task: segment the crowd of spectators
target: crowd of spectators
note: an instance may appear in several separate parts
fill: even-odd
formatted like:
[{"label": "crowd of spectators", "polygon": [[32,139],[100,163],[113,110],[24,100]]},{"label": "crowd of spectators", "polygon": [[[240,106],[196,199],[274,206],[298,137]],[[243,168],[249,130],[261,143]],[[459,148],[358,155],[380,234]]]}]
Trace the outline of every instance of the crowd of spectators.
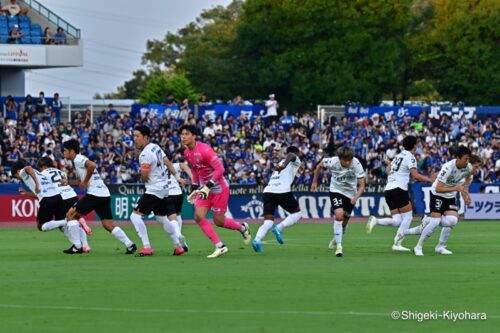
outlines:
[{"label": "crowd of spectators", "polygon": [[[453,158],[453,147],[459,144],[468,146],[483,160],[483,166],[475,176],[476,181],[490,183],[498,181],[500,176],[500,153],[499,149],[500,117],[480,120],[475,114],[472,118],[442,115],[439,119],[431,118],[423,112],[416,118],[407,116],[399,118],[395,115],[388,119],[381,115],[375,115],[370,118],[333,117],[322,124],[315,113],[290,113],[283,109],[279,117],[265,113],[250,120],[242,113],[236,117],[229,115],[226,120],[219,116],[215,119],[197,118],[189,108],[183,108],[184,112],[167,113],[161,118],[151,116],[148,112],[134,114],[118,112],[112,105],[92,118],[90,111],[77,113],[69,123],[59,122],[59,115],[63,106],[54,95],[55,104],[45,102],[42,92],[36,101],[29,96],[19,105],[9,99],[5,106],[5,118],[1,118],[0,182],[11,182],[9,171],[11,164],[22,157],[32,165],[42,156],[51,156],[61,168],[65,167],[60,144],[69,137],[80,140],[83,153],[97,163],[99,171],[107,183],[138,183],[140,172],[133,140],[133,127],[138,124],[147,124],[152,130],[152,140],[157,142],[174,161],[182,160],[179,127],[186,123],[193,124],[199,129],[200,139],[212,146],[223,162],[226,169],[226,178],[232,184],[266,184],[287,145],[296,145],[300,150],[305,166],[295,184],[311,184],[314,165],[323,157],[332,155],[339,146],[351,146],[367,171],[368,183],[385,183],[386,160],[392,159],[401,149],[401,142],[405,135],[416,135],[419,139],[416,155],[419,171],[429,175],[439,170],[443,163]],[[329,181],[326,174],[321,173],[320,179],[324,184]],[[76,179],[76,174],[70,170],[69,179]],[[167,101],[173,105],[175,101],[171,95]],[[190,101],[184,100],[179,105],[188,105]]]}]

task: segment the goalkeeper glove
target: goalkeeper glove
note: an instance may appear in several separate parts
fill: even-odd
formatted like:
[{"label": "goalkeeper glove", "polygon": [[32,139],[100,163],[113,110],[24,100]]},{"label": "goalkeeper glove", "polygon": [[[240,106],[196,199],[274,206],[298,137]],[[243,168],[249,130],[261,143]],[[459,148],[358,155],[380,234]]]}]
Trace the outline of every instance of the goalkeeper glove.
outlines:
[{"label": "goalkeeper glove", "polygon": [[187,197],[187,199],[190,204],[194,204],[196,197],[198,193],[198,187],[197,185],[193,185],[191,186],[192,190],[191,194]]},{"label": "goalkeeper glove", "polygon": [[203,200],[207,199],[210,191],[210,189],[215,185],[211,180],[207,182],[206,185],[199,190],[198,193],[199,194],[201,199]]}]

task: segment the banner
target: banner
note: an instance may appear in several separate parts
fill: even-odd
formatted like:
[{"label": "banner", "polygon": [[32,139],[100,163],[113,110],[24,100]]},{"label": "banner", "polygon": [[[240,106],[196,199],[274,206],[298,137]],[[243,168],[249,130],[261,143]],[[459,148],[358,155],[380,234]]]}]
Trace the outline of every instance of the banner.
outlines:
[{"label": "banner", "polygon": [[[1,184],[0,189],[0,195],[4,209],[0,209],[0,222],[35,222],[38,209],[38,200],[18,194],[19,184]],[[263,194],[264,186],[237,185],[230,187],[230,198],[228,210],[228,215],[238,219],[259,219],[263,217]],[[311,192],[308,185],[293,186],[292,191],[298,202],[305,218],[331,218],[331,204],[329,198],[329,186],[324,184],[319,187],[317,192]],[[111,195],[113,218],[118,221],[127,221],[140,197],[146,192],[143,184],[113,184],[108,186]],[[390,212],[383,195],[384,184],[366,185],[366,191],[356,204],[352,216],[367,217],[371,215],[382,216],[389,216]],[[500,220],[499,208],[500,184],[492,184],[472,183],[469,188],[473,196],[477,193],[492,193],[488,202],[478,201],[477,206],[474,202],[467,210],[488,211],[489,216],[496,214],[495,218]],[[430,213],[430,184],[417,183],[410,186],[410,193],[415,215],[421,215]],[[184,219],[193,219],[194,213],[194,207],[184,200],[182,215]],[[464,203],[461,196],[458,201],[460,214],[466,212]],[[284,217],[288,214],[280,208],[277,213],[280,217]],[[94,220],[94,212],[85,217],[89,220]],[[148,219],[153,218],[152,214]]]},{"label": "banner", "polygon": [[[303,218],[331,218],[331,202],[329,197],[329,193],[311,192],[299,192],[293,193],[299,204]],[[264,217],[263,213],[263,193],[251,195],[241,195],[231,196],[229,207],[229,215],[237,219],[261,219]],[[387,205],[383,194],[379,193],[366,193],[357,201],[351,216],[363,216],[367,217],[371,215],[382,216],[390,215],[390,211]],[[279,218],[284,218],[288,215],[280,206],[276,213]]]},{"label": "banner", "polygon": [[[37,215],[39,207],[39,203],[38,199],[30,196],[22,195],[18,194],[16,195],[2,195],[1,198],[2,205],[2,209],[0,209],[0,222],[35,222],[37,218]],[[84,217],[90,221],[96,220],[95,219],[94,211]]]},{"label": "banner", "polygon": [[487,194],[481,193],[479,194],[475,193],[471,193],[471,203],[466,208],[464,218],[467,219],[491,219],[495,220],[500,221],[500,193],[491,193]]},{"label": "banner", "polygon": [[44,66],[47,64],[46,53],[46,48],[38,46],[31,45],[11,44],[1,44],[0,51],[0,65],[15,65],[19,66],[34,65],[39,65]]},{"label": "banner", "polygon": [[[114,221],[128,221],[139,199],[143,195],[135,194],[111,194],[111,205],[113,217]],[[194,210],[193,205],[190,205],[187,201],[185,197],[184,200],[182,210],[182,214],[183,219],[194,219]],[[152,213],[148,216],[144,216],[144,220],[154,220],[154,214]]]},{"label": "banner", "polygon": [[463,115],[468,119],[472,118],[474,114],[484,117],[491,116],[500,116],[500,107],[496,106],[485,107],[469,106],[357,106],[347,105],[345,108],[345,115],[354,118],[355,116],[362,117],[370,117],[375,114],[384,115],[385,118],[388,119],[395,115],[399,118],[406,116],[418,117],[420,113],[424,112],[428,113],[431,118],[439,119],[441,115],[446,115],[450,117],[457,115],[460,119]]},{"label": "banner", "polygon": [[222,116],[224,122],[231,114],[234,118],[238,118],[242,114],[251,122],[253,122],[257,116],[265,114],[265,106],[261,105],[255,105],[241,106],[229,105],[215,104],[217,105],[203,106],[199,106],[199,119],[203,119],[208,120],[215,121],[218,116]]}]

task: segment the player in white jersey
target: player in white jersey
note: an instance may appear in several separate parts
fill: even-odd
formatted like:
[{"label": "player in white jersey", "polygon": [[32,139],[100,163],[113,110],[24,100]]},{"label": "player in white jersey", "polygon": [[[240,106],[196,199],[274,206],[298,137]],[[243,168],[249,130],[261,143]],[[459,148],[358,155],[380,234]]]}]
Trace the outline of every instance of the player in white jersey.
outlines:
[{"label": "player in white jersey", "polygon": [[422,225],[414,228],[408,229],[404,235],[411,235],[420,234],[419,240],[413,251],[416,256],[423,256],[423,247],[424,243],[435,231],[440,224],[443,227],[438,244],[435,248],[435,253],[449,255],[453,253],[446,248],[446,243],[452,228],[458,223],[458,207],[456,202],[458,193],[462,194],[466,205],[470,204],[470,195],[468,190],[472,174],[481,162],[477,157],[474,160],[475,167],[469,163],[471,156],[471,152],[467,147],[459,146],[456,153],[456,158],[444,164],[436,179],[432,185],[430,196],[430,209],[431,213],[430,217],[424,218]]},{"label": "player in white jersey", "polygon": [[[149,238],[143,216],[148,215],[153,212],[157,220],[162,224],[164,229],[171,238],[175,247],[173,255],[180,255],[187,251],[187,246],[184,238],[181,234],[175,216],[175,207],[167,201],[169,194],[169,187],[167,175],[167,168],[171,171],[179,182],[183,182],[170,161],[160,147],[156,144],[150,142],[150,129],[144,125],[137,125],[134,131],[134,141],[136,146],[140,151],[139,162],[141,169],[141,180],[145,182],[146,192],[139,200],[135,208],[130,217],[131,221],[143,243],[143,247],[137,256],[150,256],[155,252],[150,244]],[[167,216],[174,215],[171,221]]]},{"label": "player in white jersey", "polygon": [[[69,210],[66,216],[68,221],[77,221],[80,217],[88,214],[93,210],[98,215],[104,228],[112,234],[112,235],[126,246],[126,250],[125,254],[133,254],[137,249],[136,245],[130,240],[122,229],[114,224],[111,209],[111,200],[110,193],[96,169],[96,164],[80,153],[80,143],[74,139],[64,142],[64,158],[71,162],[80,180],[79,187],[88,190],[84,197],[78,201],[76,205]],[[74,246],[73,251],[76,253],[82,250]]]},{"label": "player in white jersey", "polygon": [[[282,230],[295,224],[302,218],[298,202],[293,195],[291,191],[291,186],[302,164],[299,157],[300,151],[296,146],[289,146],[286,151],[286,158],[279,163],[272,175],[267,186],[265,187],[263,196],[264,206],[264,222],[258,230],[252,244],[253,249],[257,252],[263,252],[262,241],[270,229],[275,235],[278,243],[283,244]],[[290,214],[282,222],[275,226],[274,223],[274,214],[279,205]]]},{"label": "player in white jersey", "polygon": [[[53,160],[49,157],[45,156],[40,159],[37,163],[37,167],[48,180],[57,187],[63,200],[64,214],[65,214],[77,203],[78,199],[77,195],[73,188],[67,184],[67,175],[61,170],[55,168]],[[79,223],[80,224],[79,231],[80,239],[82,246],[82,253],[89,253],[90,249],[87,238],[87,231],[85,231],[83,226],[86,226],[91,232],[91,230],[86,224],[85,220],[81,221],[84,218],[80,218]],[[61,226],[61,231],[70,239],[67,226]]]},{"label": "player in white jersey", "polygon": [[339,257],[343,256],[342,238],[345,226],[347,225],[353,209],[357,201],[361,196],[365,189],[365,173],[361,164],[350,147],[342,147],[338,149],[338,156],[323,159],[315,168],[313,181],[311,187],[311,191],[317,191],[317,186],[318,176],[322,168],[327,168],[331,174],[330,190],[331,210],[334,220],[333,225],[334,237],[329,244],[330,249],[336,248],[335,256]]},{"label": "player in white jersey", "polygon": [[432,183],[434,179],[421,175],[417,170],[417,163],[414,154],[416,150],[417,138],[411,135],[405,137],[402,143],[404,149],[393,159],[391,164],[387,167],[388,181],[384,192],[384,196],[391,213],[392,218],[377,218],[372,216],[368,219],[367,228],[367,232],[370,234],[376,225],[380,225],[398,227],[392,248],[395,251],[409,251],[411,250],[401,245],[404,238],[403,234],[409,228],[413,218],[412,214],[413,210],[408,191],[408,185],[410,181],[410,176],[419,181],[424,182]]},{"label": "player in white jersey", "polygon": [[[40,172],[27,165],[22,159],[14,163],[11,172],[13,177],[22,181],[30,190],[33,196],[37,197],[39,201],[39,209],[37,215],[37,226],[40,231],[50,231],[62,227],[66,227],[67,223],[65,217],[65,213],[62,198],[56,186]],[[72,247],[79,244],[79,226],[76,221],[75,223],[68,224],[69,231],[68,232],[70,241],[73,243]],[[20,193],[29,195],[24,189],[20,188]],[[66,253],[67,249],[63,251]]]}]

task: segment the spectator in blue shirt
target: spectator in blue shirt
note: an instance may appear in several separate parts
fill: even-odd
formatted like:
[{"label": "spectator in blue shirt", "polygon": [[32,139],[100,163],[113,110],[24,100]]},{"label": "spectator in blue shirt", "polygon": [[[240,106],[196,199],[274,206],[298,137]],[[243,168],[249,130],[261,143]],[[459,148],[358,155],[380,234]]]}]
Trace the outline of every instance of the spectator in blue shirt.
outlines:
[{"label": "spectator in blue shirt", "polygon": [[119,115],[116,109],[114,109],[114,105],[109,103],[108,108],[107,116],[113,119],[119,118]]},{"label": "spectator in blue shirt", "polygon": [[64,30],[62,27],[58,27],[57,30],[56,35],[55,33],[52,37],[56,45],[64,45],[67,43],[66,38],[66,33],[65,35]]}]

